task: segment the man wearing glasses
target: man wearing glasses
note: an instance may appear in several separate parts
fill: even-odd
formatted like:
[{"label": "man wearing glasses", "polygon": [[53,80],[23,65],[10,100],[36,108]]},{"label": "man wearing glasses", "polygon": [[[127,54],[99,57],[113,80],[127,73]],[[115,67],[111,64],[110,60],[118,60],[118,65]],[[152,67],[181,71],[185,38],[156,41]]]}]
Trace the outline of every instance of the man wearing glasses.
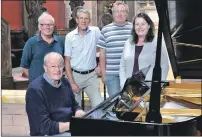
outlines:
[{"label": "man wearing glasses", "polygon": [[97,45],[100,49],[100,63],[102,82],[107,85],[107,89],[109,96],[111,96],[116,93],[120,91],[120,90],[119,69],[121,56],[122,54],[125,42],[130,36],[131,38],[132,23],[128,22],[127,19],[129,10],[128,5],[127,5],[123,2],[115,2],[112,8],[112,13],[114,21],[114,22],[102,28],[101,33],[101,35]]},{"label": "man wearing glasses", "polygon": [[54,52],[49,52],[44,58],[44,62],[43,66],[45,71],[45,73],[34,80],[32,82],[29,86],[26,93],[26,111],[28,116],[30,128],[30,136],[42,136],[46,135],[51,136],[51,135],[60,136],[70,136],[69,127],[70,129],[70,120],[72,116],[80,117],[84,115],[85,113],[81,108],[76,101],[70,85],[67,79],[63,76],[64,60],[60,53]]},{"label": "man wearing glasses", "polygon": [[63,55],[64,49],[64,43],[60,37],[53,34],[55,27],[55,21],[53,17],[49,14],[47,12],[43,12],[38,19],[38,25],[39,33],[30,38],[26,43],[24,47],[21,60],[21,64],[20,65],[23,69],[23,76],[28,77],[30,83],[36,78],[44,73],[43,63],[43,59],[46,54],[53,51],[60,53],[62,55]]},{"label": "man wearing glasses", "polygon": [[77,28],[66,35],[65,44],[65,50],[64,54],[65,58],[65,68],[68,79],[75,94],[75,97],[81,106],[81,92],[85,92],[89,98],[91,102],[91,106],[94,108],[95,107],[100,103],[101,103],[103,99],[102,98],[99,89],[99,82],[98,77],[95,71],[96,66],[96,45],[98,41],[100,35],[100,31],[98,27],[89,26],[90,20],[90,14],[88,10],[84,9],[80,9],[77,11],[76,20],[77,24],[78,24]]}]

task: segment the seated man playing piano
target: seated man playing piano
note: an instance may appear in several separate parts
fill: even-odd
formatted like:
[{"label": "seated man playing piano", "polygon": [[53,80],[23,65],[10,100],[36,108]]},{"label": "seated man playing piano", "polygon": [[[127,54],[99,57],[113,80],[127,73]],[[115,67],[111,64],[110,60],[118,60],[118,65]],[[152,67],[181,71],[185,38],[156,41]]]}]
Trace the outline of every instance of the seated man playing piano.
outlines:
[{"label": "seated man playing piano", "polygon": [[30,128],[30,135],[33,136],[55,135],[58,136],[69,136],[70,134],[69,130],[70,122],[70,118],[74,115],[80,117],[84,115],[84,112],[78,104],[75,98],[70,85],[68,81],[63,75],[64,62],[63,57],[59,54],[55,52],[49,52],[44,58],[44,67],[45,73],[41,76],[32,81],[27,90],[26,97],[26,111],[28,116]]}]

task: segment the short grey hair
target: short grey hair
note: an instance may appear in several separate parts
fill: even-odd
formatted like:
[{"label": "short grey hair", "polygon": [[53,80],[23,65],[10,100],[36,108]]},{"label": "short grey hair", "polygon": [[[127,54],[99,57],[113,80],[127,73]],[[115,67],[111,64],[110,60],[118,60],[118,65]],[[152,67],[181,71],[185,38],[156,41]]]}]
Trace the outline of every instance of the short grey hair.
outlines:
[{"label": "short grey hair", "polygon": [[121,5],[125,6],[127,14],[128,12],[129,14],[129,8],[127,4],[126,4],[122,1],[116,1],[113,5],[112,10],[112,14],[114,11],[114,7],[117,6]]},{"label": "short grey hair", "polygon": [[76,15],[77,18],[79,18],[80,14],[83,13],[88,14],[89,18],[90,21],[90,13],[87,9],[81,8],[83,9],[78,9]]},{"label": "short grey hair", "polygon": [[39,16],[38,21],[38,27],[39,27],[42,20],[46,18],[48,18],[53,21],[54,25],[55,24],[55,20],[52,15],[51,16],[48,12],[44,12]]},{"label": "short grey hair", "polygon": [[64,66],[64,60],[61,54],[60,54],[56,52],[50,52],[46,54],[44,58],[44,65],[47,65],[47,62],[50,56],[59,56],[61,60],[61,62]]}]

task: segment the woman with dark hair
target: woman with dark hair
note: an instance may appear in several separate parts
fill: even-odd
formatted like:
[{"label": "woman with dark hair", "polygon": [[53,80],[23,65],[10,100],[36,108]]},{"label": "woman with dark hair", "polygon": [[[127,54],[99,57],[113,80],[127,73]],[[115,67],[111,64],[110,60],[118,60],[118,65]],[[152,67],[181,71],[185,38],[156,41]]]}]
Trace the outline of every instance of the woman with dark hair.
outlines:
[{"label": "woman with dark hair", "polygon": [[[155,64],[155,60],[157,43],[157,38],[154,33],[155,27],[154,29],[154,24],[150,17],[146,14],[144,13],[140,13],[135,16],[133,20],[132,37],[128,39],[125,43],[120,63],[120,72],[119,70],[120,83],[121,89],[122,89],[127,78],[131,77],[134,74],[139,70],[146,67],[151,66],[146,76],[145,80],[152,80],[152,76],[153,70]],[[161,60],[162,76],[162,80],[166,80],[168,74],[169,66],[169,60],[164,40],[162,40]]]}]

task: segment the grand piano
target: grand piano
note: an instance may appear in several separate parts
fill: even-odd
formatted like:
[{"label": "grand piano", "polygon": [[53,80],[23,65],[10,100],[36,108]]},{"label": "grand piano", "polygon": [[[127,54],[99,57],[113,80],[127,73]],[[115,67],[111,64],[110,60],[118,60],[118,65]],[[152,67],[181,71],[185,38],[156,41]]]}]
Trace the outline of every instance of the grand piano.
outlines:
[{"label": "grand piano", "polygon": [[[90,110],[82,117],[72,117],[70,124],[70,131],[73,136],[126,136],[130,135],[145,136],[167,135],[172,136],[181,135],[179,136],[190,135],[201,135],[202,131],[202,117],[201,106],[202,108],[201,95],[202,61],[201,57],[202,39],[201,40],[202,32],[202,16],[200,15],[202,12],[202,0],[196,0],[192,1],[188,0],[178,0],[174,1],[164,0],[155,0],[155,3],[159,17],[159,26],[158,39],[161,40],[162,32],[166,43],[169,56],[174,77],[176,81],[162,81],[158,79],[158,70],[153,72],[154,75],[152,81],[145,81],[144,79],[147,72],[148,68],[144,68],[127,80],[122,91],[108,98],[95,108]],[[157,54],[159,54],[161,44],[157,44]],[[146,84],[150,82],[153,84]]]}]

